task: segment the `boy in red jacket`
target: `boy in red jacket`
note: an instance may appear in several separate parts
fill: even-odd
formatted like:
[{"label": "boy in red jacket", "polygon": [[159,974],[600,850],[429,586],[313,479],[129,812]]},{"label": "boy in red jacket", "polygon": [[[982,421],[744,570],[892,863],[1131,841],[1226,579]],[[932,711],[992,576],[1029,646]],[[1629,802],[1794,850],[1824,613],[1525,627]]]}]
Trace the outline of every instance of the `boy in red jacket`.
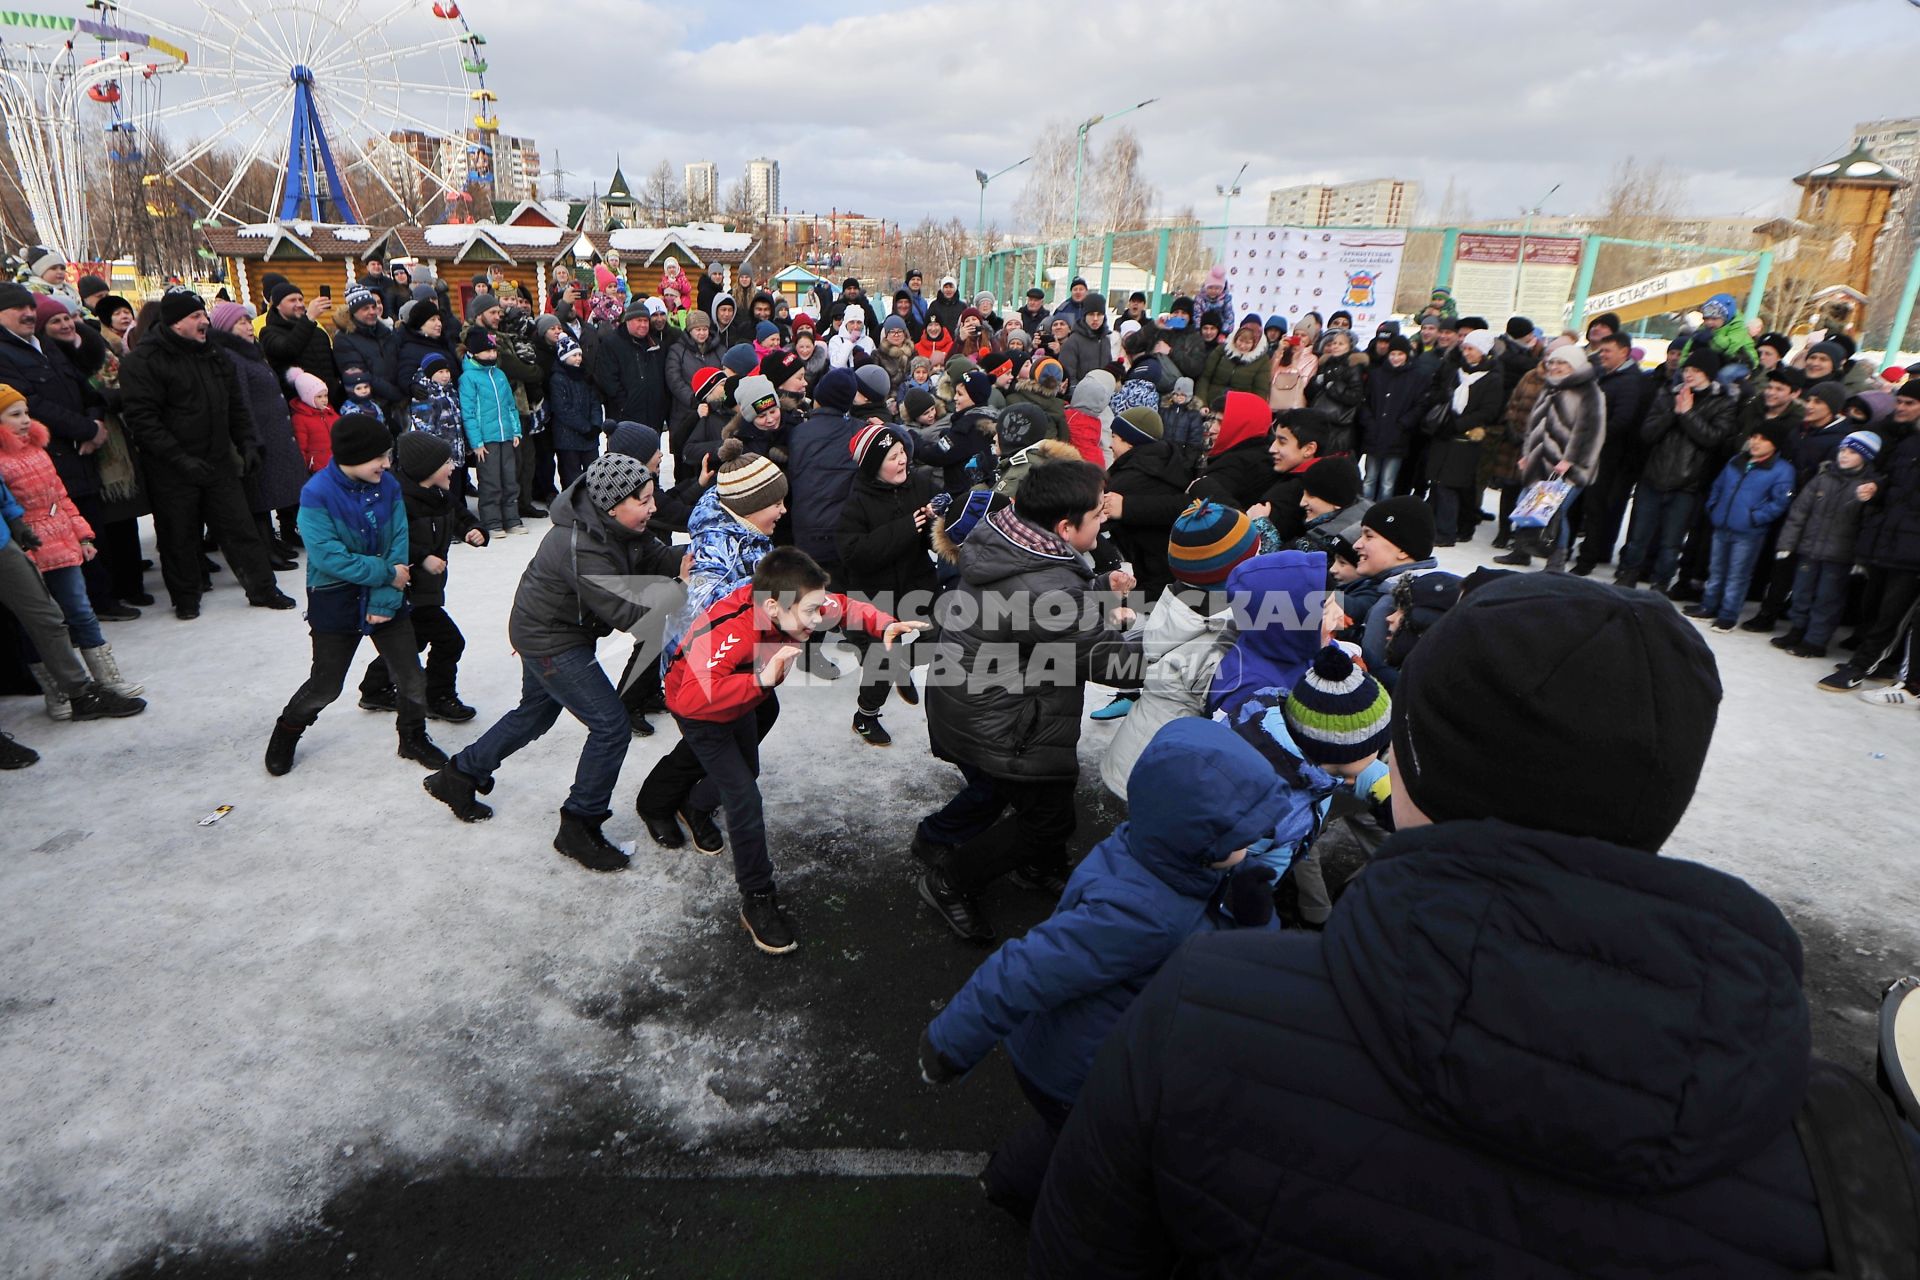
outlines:
[{"label": "boy in red jacket", "polygon": [[[812,558],[794,547],[772,549],[757,565],[752,578],[716,601],[692,623],[667,669],[664,684],[666,703],[680,730],[680,743],[654,767],[640,791],[637,808],[650,833],[662,847],[681,848],[686,840],[675,814],[687,818],[697,850],[715,856],[728,845],[710,815],[717,804],[725,807],[742,907],[740,916],[756,947],[769,954],[785,954],[797,946],[789,920],[779,911],[758,786],[758,745],[779,715],[776,689],[805,649],[808,638],[820,627],[855,626],[892,648],[895,639],[927,626],[919,622],[901,622],[856,600],[827,591],[828,575]],[[696,788],[712,793],[703,800],[693,797]]]}]

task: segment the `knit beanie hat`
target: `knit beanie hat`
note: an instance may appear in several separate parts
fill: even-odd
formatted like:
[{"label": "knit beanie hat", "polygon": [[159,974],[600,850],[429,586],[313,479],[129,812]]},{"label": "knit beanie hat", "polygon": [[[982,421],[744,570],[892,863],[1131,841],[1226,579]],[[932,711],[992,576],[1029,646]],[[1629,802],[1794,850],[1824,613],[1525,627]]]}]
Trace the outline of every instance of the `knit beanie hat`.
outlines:
[{"label": "knit beanie hat", "polygon": [[743,418],[751,419],[764,410],[777,408],[779,402],[773,383],[767,379],[756,374],[742,379],[734,392],[735,403]]},{"label": "knit beanie hat", "polygon": [[471,324],[477,323],[480,317],[487,312],[502,307],[499,297],[490,293],[481,293],[475,295],[469,303],[465,313],[466,320]]},{"label": "knit beanie hat", "polygon": [[400,324],[406,330],[417,333],[422,330],[429,320],[442,315],[436,304],[422,299],[414,299],[405,304],[401,309]]},{"label": "knit beanie hat", "polygon": [[1256,554],[1259,547],[1259,537],[1245,513],[1231,507],[1203,499],[1189,506],[1176,520],[1170,532],[1168,547],[1169,564],[1174,578],[1185,586],[1211,586],[1224,582],[1234,567]]},{"label": "knit beanie hat", "polygon": [[57,317],[74,315],[78,309],[76,305],[70,305],[65,298],[47,294],[36,295],[36,332],[43,333],[48,323]]},{"label": "knit beanie hat", "polygon": [[1871,462],[1877,457],[1883,446],[1882,439],[1878,433],[1870,431],[1855,431],[1847,435],[1839,446],[1843,449],[1850,449],[1862,456],[1866,461]]},{"label": "knit beanie hat", "polygon": [[466,330],[462,340],[464,346],[470,355],[484,350],[497,352],[497,343],[493,331],[478,325],[473,325]]},{"label": "knit beanie hat", "polygon": [[789,489],[787,477],[772,461],[757,453],[747,453],[722,463],[718,475],[718,503],[734,515],[740,518],[771,507],[786,499]]},{"label": "knit beanie hat", "polygon": [[15,403],[26,403],[26,397],[11,385],[0,383],[0,411],[3,411]]},{"label": "knit beanie hat", "polygon": [[1460,343],[1464,347],[1471,347],[1484,356],[1490,352],[1497,337],[1489,329],[1477,329],[1462,338]]},{"label": "knit beanie hat", "polygon": [[1356,664],[1343,647],[1330,643],[1315,656],[1313,663],[1291,690],[1284,705],[1285,722],[1305,760],[1322,765],[1348,764],[1378,756],[1391,737],[1391,700],[1379,682]]},{"label": "knit beanie hat", "polygon": [[724,381],[727,375],[725,370],[716,366],[706,366],[697,370],[690,380],[694,404],[705,400],[716,385]]},{"label": "knit beanie hat", "polygon": [[350,366],[341,371],[341,378],[340,385],[350,393],[357,386],[364,385],[371,386],[371,377],[364,368],[357,366]]},{"label": "knit beanie hat", "polygon": [[723,355],[721,365],[725,371],[737,377],[744,377],[757,371],[761,359],[750,343],[739,343],[727,349]]},{"label": "knit beanie hat", "polygon": [[1240,319],[1237,329],[1252,328],[1256,330],[1263,330],[1265,326],[1263,318],[1255,313],[1249,312]]},{"label": "knit beanie hat", "polygon": [[891,314],[882,321],[880,328],[883,334],[889,331],[895,331],[911,333],[903,317],[897,314]]},{"label": "knit beanie hat", "polygon": [[903,400],[903,408],[905,419],[909,422],[916,422],[928,410],[937,407],[937,401],[933,396],[917,388],[906,391]]},{"label": "knit beanie hat", "polygon": [[555,346],[556,359],[563,361],[572,355],[579,354],[584,358],[584,353],[578,342],[570,335],[562,333]]},{"label": "knit beanie hat", "polygon": [[820,379],[814,391],[814,401],[822,407],[845,415],[852,407],[859,385],[852,371],[844,368],[829,369]]},{"label": "knit beanie hat", "polygon": [[976,361],[969,357],[963,356],[954,356],[947,360],[943,367],[943,371],[951,382],[958,383],[967,375],[979,367]]},{"label": "knit beanie hat", "polygon": [[205,309],[204,299],[195,291],[181,287],[167,289],[161,298],[160,311],[162,323],[170,326],[183,320],[198,311]]},{"label": "knit beanie hat", "polygon": [[1843,369],[1848,362],[1849,356],[1846,348],[1839,343],[1830,339],[1809,346],[1806,355],[1821,354],[1828,356],[1836,371]]},{"label": "knit beanie hat", "polygon": [[1035,362],[1032,373],[1035,382],[1044,385],[1057,386],[1065,381],[1064,368],[1060,361],[1052,357],[1046,357]]},{"label": "knit beanie hat", "polygon": [[1749,435],[1758,435],[1772,444],[1776,454],[1784,454],[1789,447],[1794,427],[1785,417],[1777,419],[1762,419],[1754,426]]},{"label": "knit beanie hat", "polygon": [[13,281],[0,281],[0,310],[11,310],[26,306],[34,305],[35,294],[23,285]]},{"label": "knit beanie hat", "polygon": [[[1407,798],[1432,821],[1495,819],[1532,829],[1600,839],[1652,852],[1663,845],[1690,803],[1710,744],[1722,690],[1714,659],[1704,639],[1663,598],[1566,575],[1512,574],[1469,590],[1424,636],[1401,671],[1393,707],[1392,752]],[[1524,780],[1483,763],[1488,742],[1498,742],[1502,757],[1523,763]]]},{"label": "knit beanie hat", "polygon": [[582,477],[590,500],[598,511],[610,511],[623,501],[638,494],[655,477],[640,460],[623,454],[610,453],[593,460]]},{"label": "knit beanie hat", "polygon": [[862,477],[877,481],[880,469],[895,443],[905,446],[910,460],[913,450],[911,438],[898,427],[888,424],[864,426],[849,442],[849,451]]},{"label": "knit beanie hat", "polygon": [[615,425],[608,438],[608,450],[648,463],[661,449],[661,433],[653,428],[633,421],[621,421]]},{"label": "knit beanie hat", "polygon": [[1843,413],[1848,394],[1840,382],[1828,380],[1814,384],[1803,393],[1804,397],[1810,399],[1818,399],[1827,405],[1836,417]]},{"label": "knit beanie hat", "polygon": [[1916,376],[1901,384],[1894,392],[1896,398],[1920,399],[1920,376]]},{"label": "knit beanie hat", "polygon": [[[288,297],[294,295],[303,295],[301,290],[289,281],[282,279],[268,290],[266,296],[270,308],[276,308]],[[167,292],[190,292],[191,291],[176,288]]]},{"label": "knit beanie hat", "polygon": [[439,352],[430,352],[421,358],[419,365],[419,375],[423,378],[430,379],[435,371],[442,368],[451,369],[451,364],[445,355]]},{"label": "knit beanie hat", "polygon": [[[231,332],[235,325],[244,320],[251,320],[253,314],[250,308],[240,303],[228,300],[215,303],[209,310],[212,327],[223,332]],[[106,323],[108,316],[101,316],[102,324]]]},{"label": "knit beanie hat", "polygon": [[692,310],[687,313],[686,328],[689,330],[700,327],[713,328],[713,323],[710,315],[705,310]]},{"label": "knit beanie hat", "polygon": [[765,355],[759,366],[759,373],[777,388],[804,371],[806,362],[790,351],[776,350]]},{"label": "knit beanie hat", "polygon": [[1349,507],[1359,500],[1361,492],[1361,475],[1357,464],[1349,457],[1339,456],[1319,461],[1300,474],[1303,491],[1307,495],[1332,504],[1339,509]]},{"label": "knit beanie hat", "polygon": [[1724,363],[1723,358],[1709,346],[1697,343],[1688,354],[1681,367],[1701,369],[1710,379],[1718,374]]},{"label": "knit beanie hat", "polygon": [[1164,424],[1157,411],[1143,406],[1134,406],[1123,411],[1113,420],[1112,429],[1115,436],[1134,446],[1149,444],[1161,440],[1164,435]]},{"label": "knit beanie hat", "polygon": [[989,402],[993,387],[993,379],[991,375],[982,370],[976,369],[967,374],[960,380],[974,406],[984,405]]},{"label": "knit beanie hat", "polygon": [[363,283],[356,283],[348,289],[345,298],[345,308],[349,316],[360,308],[379,303],[381,298]]},{"label": "knit beanie hat", "polygon": [[97,294],[109,292],[111,287],[108,281],[94,274],[87,274],[80,277],[75,287],[77,294],[83,299]]},{"label": "knit beanie hat", "polygon": [[1184,395],[1191,398],[1195,391],[1194,379],[1183,376],[1175,379],[1172,393],[1176,395]]},{"label": "knit beanie hat", "polygon": [[1414,560],[1426,559],[1432,555],[1435,530],[1432,509],[1419,498],[1409,495],[1385,499],[1373,504],[1362,518],[1362,526],[1375,532]]},{"label": "knit beanie hat", "polygon": [[857,387],[869,405],[883,405],[892,390],[891,380],[885,369],[876,363],[861,364],[853,370]]},{"label": "knit beanie hat", "polygon": [[779,327],[770,320],[762,320],[755,326],[755,340],[762,343],[778,338],[780,333]]},{"label": "knit beanie hat", "polygon": [[398,469],[404,478],[420,484],[430,477],[451,459],[451,446],[428,431],[409,430],[402,433],[394,443],[393,447]]},{"label": "knit beanie hat", "polygon": [[382,423],[371,415],[357,414],[339,416],[330,428],[330,440],[333,459],[343,466],[359,465],[386,455],[394,446],[393,438]]}]

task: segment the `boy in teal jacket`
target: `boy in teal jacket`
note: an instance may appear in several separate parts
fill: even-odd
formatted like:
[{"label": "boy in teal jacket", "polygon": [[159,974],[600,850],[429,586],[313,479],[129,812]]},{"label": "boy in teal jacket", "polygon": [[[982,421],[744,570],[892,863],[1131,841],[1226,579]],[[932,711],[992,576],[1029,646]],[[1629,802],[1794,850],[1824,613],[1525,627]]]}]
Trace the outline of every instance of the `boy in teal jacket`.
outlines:
[{"label": "boy in teal jacket", "polygon": [[521,421],[509,378],[497,367],[498,353],[494,332],[476,324],[465,335],[466,354],[459,383],[460,401],[466,435],[477,469],[478,521],[489,534],[524,533],[519,512],[517,458],[521,433]]},{"label": "boy in teal jacket", "polygon": [[308,619],[312,645],[312,673],[280,714],[265,755],[266,769],[276,777],[291,771],[299,737],[340,694],[362,635],[371,637],[398,690],[398,754],[433,771],[448,760],[425,731],[425,679],[404,593],[410,581],[409,525],[398,481],[387,474],[392,438],[377,418],[354,414],[338,418],[331,428],[332,461],[312,476],[302,490],[297,524],[307,548]]}]

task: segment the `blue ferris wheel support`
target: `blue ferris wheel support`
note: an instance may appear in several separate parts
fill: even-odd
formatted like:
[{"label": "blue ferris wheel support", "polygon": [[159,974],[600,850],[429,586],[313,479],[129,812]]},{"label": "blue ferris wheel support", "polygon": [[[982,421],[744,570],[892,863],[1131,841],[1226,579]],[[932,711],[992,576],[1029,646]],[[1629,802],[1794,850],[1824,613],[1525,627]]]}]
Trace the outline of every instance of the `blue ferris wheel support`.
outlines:
[{"label": "blue ferris wheel support", "polygon": [[330,200],[343,223],[356,224],[360,221],[349,191],[339,176],[316,101],[313,74],[305,65],[295,65],[290,73],[294,88],[293,114],[285,182],[278,217],[283,222],[298,219],[303,202],[308,207],[307,219],[326,222],[325,206]]}]

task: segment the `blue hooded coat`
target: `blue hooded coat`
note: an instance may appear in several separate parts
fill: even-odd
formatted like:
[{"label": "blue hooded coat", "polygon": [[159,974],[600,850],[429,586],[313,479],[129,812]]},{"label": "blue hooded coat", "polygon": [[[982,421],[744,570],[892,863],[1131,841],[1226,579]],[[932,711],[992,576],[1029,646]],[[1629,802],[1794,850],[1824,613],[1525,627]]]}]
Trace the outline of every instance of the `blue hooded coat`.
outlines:
[{"label": "blue hooded coat", "polygon": [[1015,1067],[1046,1094],[1071,1104],[1103,1040],[1164,962],[1193,934],[1224,924],[1207,906],[1226,874],[1208,865],[1270,836],[1286,806],[1285,787],[1261,754],[1227,727],[1198,717],[1174,720],[1160,730],[1134,767],[1130,818],[1079,862],[1052,917],[993,953],[928,1028],[929,1039],[946,1061],[970,1069],[1003,1038]]},{"label": "blue hooded coat", "polygon": [[1249,558],[1234,569],[1226,581],[1237,628],[1236,642],[1217,669],[1206,703],[1208,715],[1224,707],[1230,710],[1247,694],[1264,688],[1291,689],[1320,647],[1319,626],[1320,606],[1326,583],[1326,555],[1316,552],[1283,551]]}]

